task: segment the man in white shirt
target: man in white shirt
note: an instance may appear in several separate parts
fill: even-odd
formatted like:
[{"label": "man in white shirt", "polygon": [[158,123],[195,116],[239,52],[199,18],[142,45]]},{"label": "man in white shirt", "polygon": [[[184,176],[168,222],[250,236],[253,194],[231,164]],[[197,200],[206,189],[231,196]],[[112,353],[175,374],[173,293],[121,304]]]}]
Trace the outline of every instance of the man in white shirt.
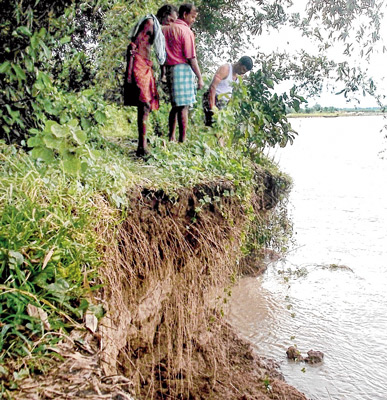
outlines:
[{"label": "man in white shirt", "polygon": [[251,58],[247,56],[243,56],[235,64],[228,63],[223,65],[218,68],[207,92],[203,96],[203,107],[205,115],[205,126],[211,126],[212,124],[213,107],[221,108],[225,106],[231,97],[233,88],[232,83],[236,80],[238,75],[242,76],[253,68],[253,62]]}]

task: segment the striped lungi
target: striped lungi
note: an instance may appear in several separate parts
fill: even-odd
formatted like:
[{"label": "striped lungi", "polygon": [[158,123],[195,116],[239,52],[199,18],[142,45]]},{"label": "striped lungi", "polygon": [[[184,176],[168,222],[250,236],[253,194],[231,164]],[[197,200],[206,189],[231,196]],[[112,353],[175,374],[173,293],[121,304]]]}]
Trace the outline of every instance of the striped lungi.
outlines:
[{"label": "striped lungi", "polygon": [[196,88],[195,75],[192,70],[189,64],[178,64],[172,67],[168,67],[167,72],[167,77],[169,85],[171,100],[173,106],[189,106],[193,105],[196,101]]}]

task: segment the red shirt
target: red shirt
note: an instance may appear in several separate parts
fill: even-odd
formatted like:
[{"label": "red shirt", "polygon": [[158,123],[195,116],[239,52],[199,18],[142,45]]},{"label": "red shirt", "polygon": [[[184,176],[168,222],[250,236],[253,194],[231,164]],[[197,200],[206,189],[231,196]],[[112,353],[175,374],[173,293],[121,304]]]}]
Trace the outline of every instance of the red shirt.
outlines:
[{"label": "red shirt", "polygon": [[165,64],[167,65],[188,64],[188,59],[196,58],[195,41],[194,34],[186,22],[178,18],[174,23],[162,27],[163,33],[165,37],[167,58]]}]

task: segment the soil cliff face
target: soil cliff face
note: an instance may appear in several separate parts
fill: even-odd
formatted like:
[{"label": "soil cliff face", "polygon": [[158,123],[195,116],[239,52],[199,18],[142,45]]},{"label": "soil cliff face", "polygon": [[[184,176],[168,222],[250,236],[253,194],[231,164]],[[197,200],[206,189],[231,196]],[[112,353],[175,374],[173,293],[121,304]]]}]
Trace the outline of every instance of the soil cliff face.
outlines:
[{"label": "soil cliff face", "polygon": [[103,262],[98,273],[103,281],[102,289],[90,301],[96,304],[102,303],[106,313],[102,320],[86,320],[86,329],[74,329],[54,351],[59,361],[49,360],[53,366],[48,374],[27,378],[14,393],[14,398],[26,400],[57,399],[107,399],[122,400],[145,399],[204,399],[225,400],[268,399],[305,400],[305,396],[284,382],[274,362],[260,357],[223,319],[223,307],[227,301],[232,285],[246,263],[242,263],[241,245],[251,224],[251,214],[245,213],[248,208],[260,217],[256,219],[263,225],[267,224],[267,215],[287,189],[288,182],[257,168],[256,175],[257,187],[248,204],[243,204],[234,193],[230,182],[221,180],[182,190],[172,197],[163,192],[140,187],[130,191],[131,209],[124,214],[110,207],[101,195],[95,202],[103,217],[96,222]]},{"label": "soil cliff face", "polygon": [[[105,257],[103,275],[106,282],[102,299],[107,313],[100,325],[102,355],[101,364],[105,375],[123,375],[133,381],[136,397],[146,399],[305,399],[303,395],[287,385],[273,363],[262,359],[224,322],[222,306],[227,300],[227,294],[238,272],[236,267],[241,256],[241,243],[248,221],[244,207],[233,193],[231,183],[220,180],[181,191],[173,199],[163,192],[140,188],[130,194],[132,208],[114,230],[99,228],[109,244],[102,250]],[[275,205],[280,192],[267,172],[257,171],[257,191],[252,200],[255,212],[264,212]]]}]

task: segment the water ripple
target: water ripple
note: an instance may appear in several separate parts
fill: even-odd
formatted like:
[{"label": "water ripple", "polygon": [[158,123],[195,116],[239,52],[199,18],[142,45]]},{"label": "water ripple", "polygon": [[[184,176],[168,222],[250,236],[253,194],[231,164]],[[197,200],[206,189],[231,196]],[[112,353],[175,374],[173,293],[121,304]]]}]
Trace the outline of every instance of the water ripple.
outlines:
[{"label": "water ripple", "polygon": [[[382,148],[382,138],[378,132],[383,119],[375,117],[356,117],[358,118],[308,119],[297,121],[299,134],[293,146],[278,151],[281,167],[293,177],[295,185],[291,198],[291,212],[295,227],[298,249],[290,253],[286,261],[272,266],[261,278],[243,278],[234,289],[230,309],[230,319],[263,355],[279,360],[285,379],[314,400],[387,400],[387,236],[384,231],[387,224],[387,189],[385,184],[387,173],[387,163],[376,155]],[[311,349],[324,351],[324,363],[312,366],[287,360],[285,350],[295,343],[303,354]],[[366,130],[367,142],[363,141]]]}]

